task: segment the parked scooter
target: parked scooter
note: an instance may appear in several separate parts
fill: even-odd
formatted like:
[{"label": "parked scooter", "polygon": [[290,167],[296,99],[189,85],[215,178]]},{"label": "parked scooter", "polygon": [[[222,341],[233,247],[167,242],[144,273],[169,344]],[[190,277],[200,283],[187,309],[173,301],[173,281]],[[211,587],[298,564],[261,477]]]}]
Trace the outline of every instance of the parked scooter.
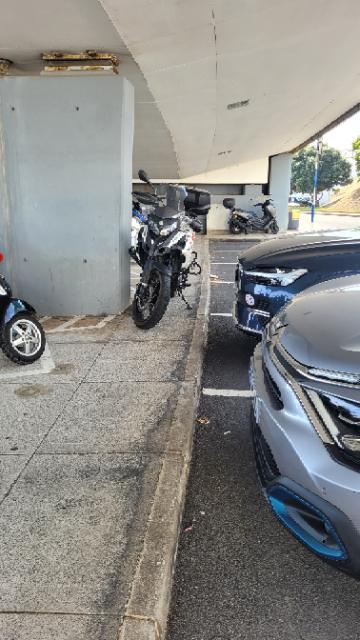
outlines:
[{"label": "parked scooter", "polygon": [[189,275],[200,275],[201,268],[197,261],[197,254],[192,249],[194,238],[194,232],[200,232],[202,227],[196,215],[208,213],[210,206],[210,193],[195,189],[187,189],[182,185],[162,184],[155,190],[144,170],[139,170],[139,178],[152,187],[152,193],[133,192],[135,197],[143,205],[151,205],[152,209],[148,216],[147,223],[140,229],[137,246],[130,249],[130,256],[143,268],[135,293],[132,308],[133,321],[140,329],[149,329],[155,326],[164,315],[171,297],[179,295],[190,308],[184,297],[184,289],[191,285],[188,281]]},{"label": "parked scooter", "polygon": [[[32,363],[40,358],[44,351],[46,342],[44,332],[42,327],[36,318],[36,314],[35,309],[22,299],[13,298],[11,288],[4,276],[0,275],[0,347],[5,355],[16,364],[23,365]],[[0,262],[4,261],[4,255],[0,253]]]},{"label": "parked scooter", "polygon": [[262,231],[275,234],[278,233],[279,229],[276,219],[276,210],[272,199],[267,199],[262,203],[258,203],[253,206],[262,208],[263,216],[260,217],[253,213],[243,211],[241,208],[235,208],[235,198],[225,198],[223,201],[223,206],[231,211],[229,219],[229,229],[232,234],[248,233],[252,231]]}]

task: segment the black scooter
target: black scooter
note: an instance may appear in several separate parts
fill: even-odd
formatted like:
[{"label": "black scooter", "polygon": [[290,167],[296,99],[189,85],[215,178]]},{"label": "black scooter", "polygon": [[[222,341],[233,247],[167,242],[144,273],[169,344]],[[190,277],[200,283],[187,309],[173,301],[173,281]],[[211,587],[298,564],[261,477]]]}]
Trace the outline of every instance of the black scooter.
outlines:
[{"label": "black scooter", "polygon": [[[23,300],[13,297],[11,288],[4,276],[0,275],[0,347],[5,355],[16,364],[23,365],[32,363],[40,358],[44,351],[46,342],[44,332],[42,327],[36,318],[36,313],[34,308]],[[0,252],[0,262],[4,261],[4,255]]]},{"label": "black scooter", "polygon": [[235,198],[225,198],[223,201],[223,206],[231,211],[229,219],[229,229],[232,234],[248,233],[254,231],[262,231],[275,234],[278,233],[279,229],[276,219],[276,209],[271,199],[267,199],[265,202],[254,205],[256,207],[261,207],[263,212],[263,217],[258,217],[255,213],[246,212],[239,208],[235,207]]}]

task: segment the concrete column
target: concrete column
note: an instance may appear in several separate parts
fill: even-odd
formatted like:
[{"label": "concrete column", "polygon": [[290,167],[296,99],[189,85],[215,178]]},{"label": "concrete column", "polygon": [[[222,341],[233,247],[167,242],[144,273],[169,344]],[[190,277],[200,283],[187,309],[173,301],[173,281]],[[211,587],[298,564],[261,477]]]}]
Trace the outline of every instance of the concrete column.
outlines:
[{"label": "concrete column", "polygon": [[279,226],[282,231],[288,228],[288,200],[290,192],[291,168],[292,156],[289,152],[270,157],[269,162],[269,192],[274,201],[277,211],[277,217]]},{"label": "concrete column", "polygon": [[133,88],[126,80],[117,76],[87,76],[83,77],[8,77],[0,79],[0,249],[7,254],[6,271],[16,294],[28,300],[40,313],[52,315],[107,314],[121,311],[128,306],[130,287],[128,247],[130,242],[133,123]]}]

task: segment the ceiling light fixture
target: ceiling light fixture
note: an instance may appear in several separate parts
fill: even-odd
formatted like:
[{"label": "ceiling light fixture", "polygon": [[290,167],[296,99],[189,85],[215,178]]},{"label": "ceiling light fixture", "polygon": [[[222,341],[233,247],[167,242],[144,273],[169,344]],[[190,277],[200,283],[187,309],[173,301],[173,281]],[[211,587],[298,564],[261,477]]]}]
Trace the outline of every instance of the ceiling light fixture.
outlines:
[{"label": "ceiling light fixture", "polygon": [[47,52],[42,54],[42,59],[44,62],[44,73],[62,73],[85,72],[103,72],[118,73],[119,59],[115,54],[111,53],[90,50],[79,52]]}]

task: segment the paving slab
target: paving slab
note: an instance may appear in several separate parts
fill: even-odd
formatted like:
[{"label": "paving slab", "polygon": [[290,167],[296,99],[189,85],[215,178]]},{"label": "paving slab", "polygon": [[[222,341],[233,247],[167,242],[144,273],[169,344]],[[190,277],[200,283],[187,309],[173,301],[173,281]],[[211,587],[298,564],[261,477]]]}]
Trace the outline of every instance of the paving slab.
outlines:
[{"label": "paving slab", "polygon": [[169,313],[167,313],[165,318],[157,325],[153,328],[145,331],[136,328],[130,315],[125,313],[114,326],[109,341],[114,342],[125,341],[130,340],[143,342],[146,341],[190,341],[194,324],[194,319],[185,308],[182,313],[178,310],[174,317],[171,316],[171,322],[169,322]]},{"label": "paving slab", "polygon": [[54,614],[20,614],[13,613],[9,614],[0,614],[0,634],[1,640],[112,640],[116,639],[117,631],[119,624],[119,619],[115,617],[101,616],[82,616]]},{"label": "paving slab", "polygon": [[[40,378],[33,378],[32,384],[16,383],[2,383],[0,387],[0,454],[25,454],[30,455],[34,451],[56,420],[71,398],[76,388],[76,384],[44,384],[45,378],[40,383]],[[51,376],[47,375],[46,380]]]},{"label": "paving slab", "polygon": [[42,452],[99,452],[163,451],[166,444],[166,422],[171,412],[171,407],[177,396],[178,385],[174,383],[135,383],[124,382],[120,383],[85,383],[81,385],[63,412],[60,418],[45,440],[40,450]]},{"label": "paving slab", "polygon": [[3,504],[0,514],[0,556],[1,560],[0,611],[50,612],[121,615],[125,606],[143,535],[159,470],[159,459],[150,456],[84,455],[47,456],[42,454],[32,460]]},{"label": "paving slab", "polygon": [[2,501],[18,477],[28,461],[28,457],[23,455],[0,455],[0,501]]},{"label": "paving slab", "polygon": [[132,381],[136,382],[151,381],[165,381],[180,380],[183,368],[183,363],[186,353],[186,344],[180,341],[172,342],[162,342],[160,346],[155,342],[122,341],[124,342],[108,344],[104,346],[101,353],[86,377],[86,382],[111,382]]},{"label": "paving slab", "polygon": [[[132,322],[130,310],[93,329],[89,318],[80,323],[50,323],[51,331],[47,334],[50,358],[32,367],[18,367],[0,358],[0,573],[0,640],[141,640],[163,640],[179,521],[185,493],[201,358],[204,311],[197,317],[201,290],[197,280],[193,279],[193,286],[186,297],[193,306],[190,311],[180,299],[172,300],[162,321],[151,331],[141,331]],[[150,615],[146,620],[139,607]],[[150,599],[146,608],[146,593]]]}]

